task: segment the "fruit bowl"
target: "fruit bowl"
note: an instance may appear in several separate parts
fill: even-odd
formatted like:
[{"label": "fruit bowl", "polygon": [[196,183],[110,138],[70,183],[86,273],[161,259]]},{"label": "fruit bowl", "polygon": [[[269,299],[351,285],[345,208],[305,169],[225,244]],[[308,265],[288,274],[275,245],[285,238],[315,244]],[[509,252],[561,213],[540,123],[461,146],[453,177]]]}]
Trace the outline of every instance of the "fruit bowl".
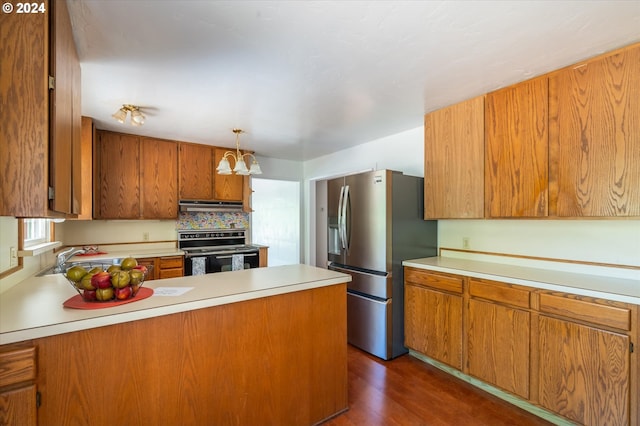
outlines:
[{"label": "fruit bowl", "polygon": [[134,258],[125,258],[121,264],[97,263],[92,262],[89,269],[81,264],[73,265],[66,269],[64,276],[79,294],[85,302],[97,303],[124,300],[135,298],[143,284],[149,272],[153,266],[138,265]]}]

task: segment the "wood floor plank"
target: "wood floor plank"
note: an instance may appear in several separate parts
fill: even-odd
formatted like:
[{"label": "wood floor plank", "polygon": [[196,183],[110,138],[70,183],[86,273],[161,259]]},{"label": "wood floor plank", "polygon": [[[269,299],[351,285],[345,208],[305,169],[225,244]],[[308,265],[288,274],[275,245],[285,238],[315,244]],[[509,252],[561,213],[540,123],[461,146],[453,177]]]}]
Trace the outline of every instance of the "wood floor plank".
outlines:
[{"label": "wood floor plank", "polygon": [[348,390],[349,410],[342,414],[324,423],[325,426],[424,426],[473,425],[510,426],[514,425],[525,426],[550,425],[550,423],[479,389],[409,355],[405,355],[390,361],[383,361],[349,345],[348,356]]}]

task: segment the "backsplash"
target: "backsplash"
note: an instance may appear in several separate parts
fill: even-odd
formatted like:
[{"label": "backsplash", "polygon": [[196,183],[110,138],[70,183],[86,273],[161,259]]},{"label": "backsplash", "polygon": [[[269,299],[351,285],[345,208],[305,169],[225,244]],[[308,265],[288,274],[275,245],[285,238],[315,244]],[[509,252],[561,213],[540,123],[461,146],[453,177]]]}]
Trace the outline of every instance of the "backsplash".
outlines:
[{"label": "backsplash", "polygon": [[176,230],[218,229],[231,229],[236,228],[249,229],[249,214],[242,212],[181,212],[176,223]]}]

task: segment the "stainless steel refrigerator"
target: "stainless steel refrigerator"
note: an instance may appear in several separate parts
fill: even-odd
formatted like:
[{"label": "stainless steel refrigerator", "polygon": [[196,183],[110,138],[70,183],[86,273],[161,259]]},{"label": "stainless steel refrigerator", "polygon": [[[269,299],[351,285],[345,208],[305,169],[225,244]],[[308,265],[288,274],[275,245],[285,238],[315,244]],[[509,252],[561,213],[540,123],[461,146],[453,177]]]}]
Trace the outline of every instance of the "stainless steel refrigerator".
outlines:
[{"label": "stainless steel refrigerator", "polygon": [[437,255],[437,221],[423,221],[423,179],[388,170],[379,170],[330,180],[327,187],[328,201],[328,267],[333,270],[349,273],[353,280],[348,284],[347,303],[347,323],[349,343],[385,360],[393,358],[407,352],[404,346],[404,309],[403,260]]}]

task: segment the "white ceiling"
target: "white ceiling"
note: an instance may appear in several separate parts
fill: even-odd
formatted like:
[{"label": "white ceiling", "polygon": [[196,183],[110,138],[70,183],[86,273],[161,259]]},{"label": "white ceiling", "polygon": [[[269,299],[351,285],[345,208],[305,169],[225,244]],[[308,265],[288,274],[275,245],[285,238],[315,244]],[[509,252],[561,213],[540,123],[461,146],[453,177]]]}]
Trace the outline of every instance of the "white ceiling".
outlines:
[{"label": "white ceiling", "polygon": [[[82,68],[82,114],[93,117],[99,128],[151,136],[223,146],[234,146],[233,127],[240,127],[248,133],[240,138],[241,147],[254,150],[258,155],[293,160],[307,160],[422,125],[425,113],[640,40],[640,0],[614,1],[220,1],[68,0],[74,33]],[[148,119],[140,129],[118,123],[110,117],[124,102],[141,106]]]}]

